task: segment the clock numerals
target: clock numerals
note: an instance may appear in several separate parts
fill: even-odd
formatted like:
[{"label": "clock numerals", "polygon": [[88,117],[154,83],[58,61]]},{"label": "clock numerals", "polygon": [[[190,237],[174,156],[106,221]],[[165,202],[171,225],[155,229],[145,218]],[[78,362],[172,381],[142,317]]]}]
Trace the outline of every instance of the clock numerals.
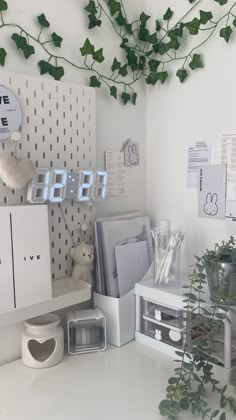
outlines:
[{"label": "clock numerals", "polygon": [[67,199],[71,199],[80,202],[85,202],[102,200],[106,198],[107,178],[107,173],[104,171],[100,171],[82,170],[76,173],[68,173],[62,169],[51,169],[53,170],[36,168],[34,176],[28,185],[27,200],[31,203],[42,204],[48,201],[52,203],[59,203]]}]

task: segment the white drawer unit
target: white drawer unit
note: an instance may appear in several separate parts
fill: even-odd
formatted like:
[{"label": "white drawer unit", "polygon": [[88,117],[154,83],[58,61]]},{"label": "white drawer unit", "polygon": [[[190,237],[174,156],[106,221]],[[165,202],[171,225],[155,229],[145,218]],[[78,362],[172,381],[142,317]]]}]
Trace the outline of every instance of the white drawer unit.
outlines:
[{"label": "white drawer unit", "polygon": [[8,206],[0,207],[0,222],[1,230],[0,253],[0,312],[5,312],[12,309],[27,306],[52,298],[50,252],[48,218],[48,210],[46,205],[41,205],[33,206],[29,205],[25,206]]},{"label": "white drawer unit", "polygon": [[[176,359],[176,352],[185,346],[186,341],[190,353],[195,339],[201,335],[202,328],[207,320],[206,316],[192,314],[192,317],[187,319],[183,294],[185,289],[168,287],[158,288],[153,286],[153,279],[144,278],[143,280],[135,285],[136,305],[136,321],[135,340],[144,344]],[[214,337],[211,344],[212,348],[212,354],[218,362],[214,367],[215,373],[219,376],[225,375],[227,378],[230,371],[236,364],[236,334],[233,328],[233,324],[230,320],[232,314],[230,310],[221,331]],[[212,305],[206,290],[205,298],[206,302],[206,309]],[[183,284],[186,284],[185,274],[183,276]]]}]

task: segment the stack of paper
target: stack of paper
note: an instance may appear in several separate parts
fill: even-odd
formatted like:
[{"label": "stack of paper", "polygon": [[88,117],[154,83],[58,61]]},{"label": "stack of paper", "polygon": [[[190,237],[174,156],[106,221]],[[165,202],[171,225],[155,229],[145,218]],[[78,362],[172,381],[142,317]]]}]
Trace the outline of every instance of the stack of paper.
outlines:
[{"label": "stack of paper", "polygon": [[152,261],[153,255],[152,239],[151,234],[150,221],[149,217],[134,214],[103,219],[98,219],[95,223],[95,229],[97,256],[97,281],[96,288],[98,293],[113,297],[119,297],[124,295],[133,289],[135,283],[141,280],[147,271]]}]

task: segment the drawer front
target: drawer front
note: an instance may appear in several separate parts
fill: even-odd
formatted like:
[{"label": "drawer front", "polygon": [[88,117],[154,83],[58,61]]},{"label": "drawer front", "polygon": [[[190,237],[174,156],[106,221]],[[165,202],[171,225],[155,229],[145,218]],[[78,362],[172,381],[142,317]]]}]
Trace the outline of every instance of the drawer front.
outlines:
[{"label": "drawer front", "polygon": [[144,320],[143,325],[143,333],[148,336],[158,341],[160,341],[172,346],[180,348],[182,348],[184,344],[184,333],[167,328],[150,321]]},{"label": "drawer front", "polygon": [[144,314],[148,317],[154,320],[159,321],[170,326],[172,326],[180,329],[184,327],[184,311],[181,310],[168,308],[160,305],[156,303],[145,301],[144,304]]}]

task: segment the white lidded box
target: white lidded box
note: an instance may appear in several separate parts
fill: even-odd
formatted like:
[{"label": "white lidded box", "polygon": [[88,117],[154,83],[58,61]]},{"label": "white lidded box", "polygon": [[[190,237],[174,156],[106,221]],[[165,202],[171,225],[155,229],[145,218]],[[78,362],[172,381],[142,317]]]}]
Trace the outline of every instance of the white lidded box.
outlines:
[{"label": "white lidded box", "polygon": [[68,349],[68,353],[72,355],[83,353],[95,352],[102,351],[106,349],[106,319],[102,313],[99,309],[89,309],[85,310],[81,310],[73,311],[68,312],[67,317],[67,329]]},{"label": "white lidded box", "polygon": [[23,205],[21,206],[4,206],[0,207],[0,227],[1,231],[0,248],[0,312],[4,312],[12,309],[26,306],[52,298],[51,269],[48,219],[48,209],[46,205]]},{"label": "white lidded box", "polygon": [[125,344],[134,339],[135,327],[135,297],[134,290],[131,290],[130,292],[123,296],[119,298],[115,298],[94,293],[94,307],[100,309],[106,318],[107,324],[107,340],[108,344],[111,344],[119,347]]}]

